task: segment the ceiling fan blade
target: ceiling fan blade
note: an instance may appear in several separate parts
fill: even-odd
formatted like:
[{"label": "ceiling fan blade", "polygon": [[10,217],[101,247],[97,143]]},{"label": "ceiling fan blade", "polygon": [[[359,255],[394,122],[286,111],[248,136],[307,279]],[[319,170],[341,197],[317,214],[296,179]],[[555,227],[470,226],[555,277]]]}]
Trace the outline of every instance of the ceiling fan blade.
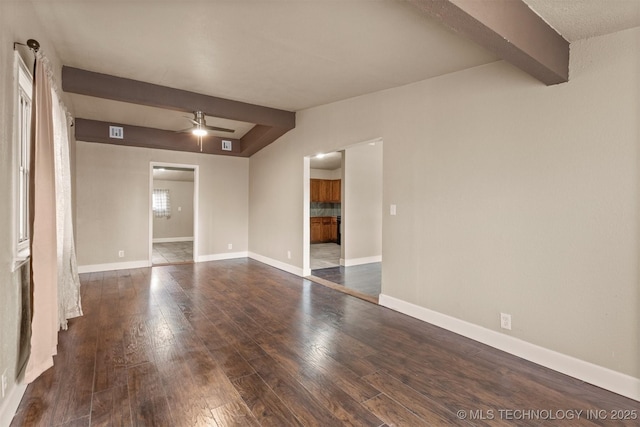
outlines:
[{"label": "ceiling fan blade", "polygon": [[203,128],[209,131],[213,131],[226,132],[232,133],[236,130],[224,128],[212,126],[207,126],[209,125],[203,127]]},{"label": "ceiling fan blade", "polygon": [[176,131],[174,132],[176,133],[188,133],[192,132],[195,127],[192,127],[184,129]]}]

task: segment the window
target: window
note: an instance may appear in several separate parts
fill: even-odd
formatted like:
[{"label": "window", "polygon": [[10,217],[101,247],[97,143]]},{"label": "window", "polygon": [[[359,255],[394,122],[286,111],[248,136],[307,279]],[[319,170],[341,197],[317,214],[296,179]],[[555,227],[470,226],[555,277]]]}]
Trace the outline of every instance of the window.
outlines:
[{"label": "window", "polygon": [[158,218],[164,217],[168,219],[171,215],[170,198],[168,189],[153,189],[153,208],[154,216]]},{"label": "window", "polygon": [[14,128],[14,166],[15,195],[14,201],[15,211],[15,263],[16,268],[29,258],[30,238],[29,199],[30,151],[32,93],[33,87],[33,79],[17,51],[14,56],[16,88],[15,106],[16,110]]}]

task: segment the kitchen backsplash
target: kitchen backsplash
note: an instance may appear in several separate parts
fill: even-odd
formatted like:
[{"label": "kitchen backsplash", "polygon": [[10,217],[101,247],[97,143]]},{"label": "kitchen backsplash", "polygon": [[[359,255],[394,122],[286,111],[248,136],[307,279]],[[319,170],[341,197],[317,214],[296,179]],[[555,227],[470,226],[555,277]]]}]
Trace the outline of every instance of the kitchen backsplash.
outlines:
[{"label": "kitchen backsplash", "polygon": [[312,202],[310,205],[310,217],[322,217],[341,216],[341,203],[332,203]]}]

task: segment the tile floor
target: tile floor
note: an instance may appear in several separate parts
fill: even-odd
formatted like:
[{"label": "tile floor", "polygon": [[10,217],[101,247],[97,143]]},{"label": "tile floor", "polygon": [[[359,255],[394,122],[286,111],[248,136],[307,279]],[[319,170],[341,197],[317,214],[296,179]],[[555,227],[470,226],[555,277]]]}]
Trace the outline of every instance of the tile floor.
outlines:
[{"label": "tile floor", "polygon": [[312,271],[312,275],[331,282],[373,297],[378,297],[381,291],[381,263],[377,263],[348,267],[340,266],[341,246],[334,243],[310,244],[310,267]]},{"label": "tile floor", "polygon": [[310,268],[313,270],[334,267],[338,267],[340,264],[341,246],[335,243],[319,243],[319,244],[310,244]]},{"label": "tile floor", "polygon": [[347,267],[342,266],[312,270],[312,275],[367,295],[374,297],[378,297],[381,292],[381,269],[382,263],[372,263]]},{"label": "tile floor", "polygon": [[190,262],[193,262],[193,241],[188,241],[186,242],[154,243],[153,245],[152,260],[153,265],[170,264]]}]

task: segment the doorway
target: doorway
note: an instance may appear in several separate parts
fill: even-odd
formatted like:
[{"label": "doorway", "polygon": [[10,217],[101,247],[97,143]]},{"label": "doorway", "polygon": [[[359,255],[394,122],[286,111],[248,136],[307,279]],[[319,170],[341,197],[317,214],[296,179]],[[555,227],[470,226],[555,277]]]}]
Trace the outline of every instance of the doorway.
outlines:
[{"label": "doorway", "polygon": [[159,265],[193,263],[197,258],[196,250],[197,246],[197,166],[151,162],[150,207],[150,257],[152,265]]},{"label": "doorway", "polygon": [[311,271],[340,266],[340,260],[342,256],[341,243],[341,220],[342,182],[343,152],[339,151],[325,154],[319,154],[310,158],[310,181],[309,185],[310,191],[310,267]]},{"label": "doorway", "polygon": [[[306,276],[313,281],[375,303],[381,291],[382,249],[382,140],[377,139],[351,146],[339,151],[305,158],[305,179],[308,183],[305,199],[305,246],[305,256],[304,271]],[[340,189],[335,188],[337,182]]]}]

